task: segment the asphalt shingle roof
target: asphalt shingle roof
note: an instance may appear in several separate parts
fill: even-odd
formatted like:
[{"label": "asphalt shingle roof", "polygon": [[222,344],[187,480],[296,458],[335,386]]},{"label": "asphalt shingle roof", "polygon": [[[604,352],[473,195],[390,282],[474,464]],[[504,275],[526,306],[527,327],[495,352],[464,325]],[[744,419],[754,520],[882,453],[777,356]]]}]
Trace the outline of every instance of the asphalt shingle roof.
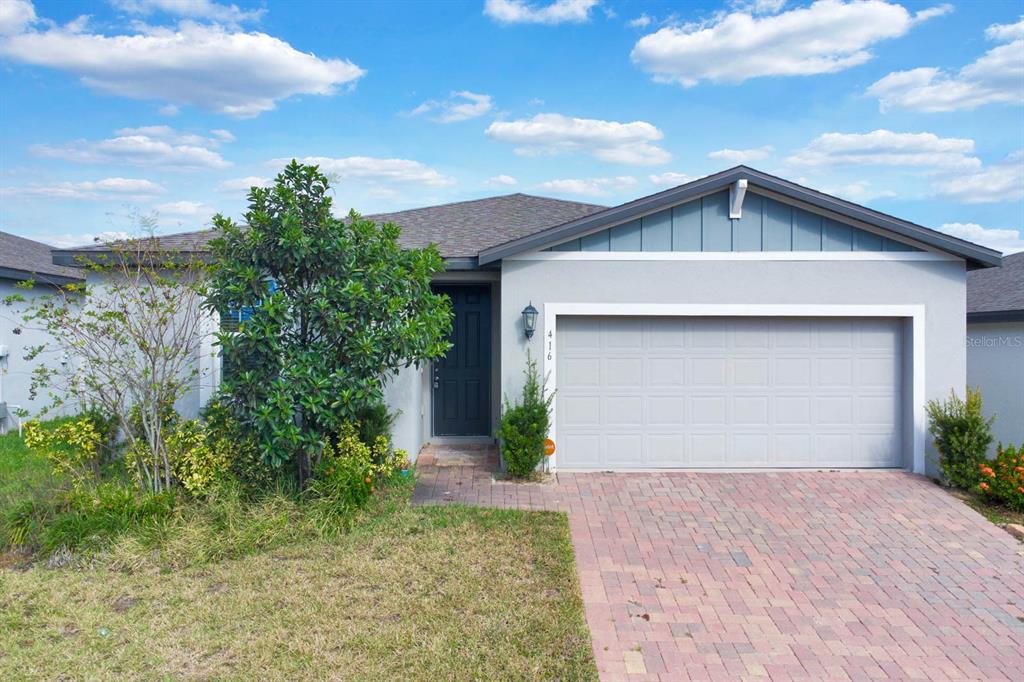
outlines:
[{"label": "asphalt shingle roof", "polygon": [[[393,222],[402,227],[400,242],[405,248],[421,248],[432,243],[437,245],[442,256],[446,258],[475,258],[480,251],[604,209],[599,205],[535,196],[519,193],[387,213],[375,214],[364,216],[378,223]],[[219,234],[216,229],[163,236],[159,238],[161,248],[200,252],[204,251],[208,242]],[[105,246],[89,246],[68,250],[74,252],[105,251]]]},{"label": "asphalt shingle roof", "polygon": [[420,248],[432,243],[437,244],[442,256],[449,258],[477,256],[480,251],[604,209],[599,205],[555,199],[518,193],[513,194],[382,214],[366,216],[376,222],[393,222],[402,227],[402,245],[411,248]]},{"label": "asphalt shingle roof", "polygon": [[1003,257],[1002,267],[970,271],[967,275],[967,313],[1015,311],[1024,311],[1024,252]]},{"label": "asphalt shingle roof", "polygon": [[73,268],[54,265],[52,258],[52,247],[42,243],[4,232],[0,232],[0,269],[17,271],[19,273],[24,273],[26,278],[31,278],[34,274],[38,280],[45,281],[47,276],[53,276],[76,279],[82,279],[81,271]]}]

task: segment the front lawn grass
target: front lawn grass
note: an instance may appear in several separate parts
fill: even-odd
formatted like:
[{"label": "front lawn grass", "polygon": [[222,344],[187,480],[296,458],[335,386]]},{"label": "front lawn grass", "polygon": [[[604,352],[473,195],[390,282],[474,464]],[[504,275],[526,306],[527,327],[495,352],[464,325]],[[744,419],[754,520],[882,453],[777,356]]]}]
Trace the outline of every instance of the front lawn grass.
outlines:
[{"label": "front lawn grass", "polygon": [[190,563],[178,569],[161,554],[143,555],[126,571],[125,544],[112,548],[112,561],[95,560],[90,568],[49,570],[37,564],[26,570],[0,569],[0,679],[265,679],[442,680],[516,679],[589,680],[597,678],[577,580],[567,522],[564,514],[460,507],[411,507],[408,484],[375,496],[349,532],[318,539],[305,535],[238,558]]},{"label": "front lawn grass", "polygon": [[30,451],[15,430],[0,437],[0,516],[9,509],[54,485],[49,465],[43,456]]}]

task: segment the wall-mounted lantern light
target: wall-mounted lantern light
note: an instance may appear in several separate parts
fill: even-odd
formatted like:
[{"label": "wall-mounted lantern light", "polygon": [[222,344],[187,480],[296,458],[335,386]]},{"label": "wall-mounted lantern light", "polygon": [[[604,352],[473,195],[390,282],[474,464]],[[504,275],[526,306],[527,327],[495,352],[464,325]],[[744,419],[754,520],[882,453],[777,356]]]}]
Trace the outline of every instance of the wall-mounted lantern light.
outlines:
[{"label": "wall-mounted lantern light", "polygon": [[536,323],[538,314],[538,310],[530,303],[522,312],[523,319],[526,338],[532,338],[536,328]]}]

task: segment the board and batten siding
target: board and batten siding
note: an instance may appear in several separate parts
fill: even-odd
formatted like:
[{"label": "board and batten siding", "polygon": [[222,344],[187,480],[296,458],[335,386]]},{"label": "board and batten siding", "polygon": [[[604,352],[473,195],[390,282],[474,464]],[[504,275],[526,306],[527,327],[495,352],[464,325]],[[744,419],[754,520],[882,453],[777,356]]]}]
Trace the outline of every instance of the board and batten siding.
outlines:
[{"label": "board and batten siding", "polygon": [[916,247],[753,193],[747,192],[740,219],[729,219],[729,193],[725,190],[551,247],[548,251],[687,252],[726,252],[791,251],[810,252],[865,251],[869,252],[918,251]]}]

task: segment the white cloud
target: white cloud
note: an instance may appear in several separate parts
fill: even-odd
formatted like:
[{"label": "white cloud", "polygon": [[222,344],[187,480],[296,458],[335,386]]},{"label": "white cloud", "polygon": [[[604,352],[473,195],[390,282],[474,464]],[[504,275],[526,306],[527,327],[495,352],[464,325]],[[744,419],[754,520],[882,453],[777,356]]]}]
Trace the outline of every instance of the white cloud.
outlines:
[{"label": "white cloud", "polygon": [[172,145],[182,145],[216,147],[224,143],[234,142],[235,138],[233,134],[224,129],[211,130],[209,136],[180,131],[165,125],[156,125],[152,126],[128,127],[115,130],[115,135],[122,137],[146,137],[150,139],[162,141]]},{"label": "white cloud", "polygon": [[889,190],[875,189],[869,181],[863,180],[859,180],[837,187],[827,187],[822,189],[823,193],[862,203],[878,198],[890,198],[898,196],[896,192]]},{"label": "white cloud", "polygon": [[125,231],[100,231],[102,232],[77,234],[65,233],[38,233],[33,236],[34,239],[50,246],[58,248],[67,248],[79,246],[91,246],[97,243],[106,243],[129,238],[133,235]]},{"label": "white cloud", "polygon": [[241,191],[248,192],[253,186],[260,187],[265,187],[269,186],[273,183],[272,179],[256,176],[249,176],[245,177],[226,180],[218,184],[218,189],[222,191]]},{"label": "white cloud", "polygon": [[635,185],[638,181],[632,176],[617,176],[609,177],[578,179],[559,179],[543,182],[537,185],[537,189],[555,194],[592,197],[602,197],[625,190]]},{"label": "white cloud", "polygon": [[999,228],[987,228],[975,223],[947,223],[940,226],[939,230],[953,236],[983,245],[1001,251],[1005,254],[1024,251],[1024,241],[1019,230]]},{"label": "white cloud", "polygon": [[787,0],[734,0],[729,3],[731,8],[738,11],[755,14],[774,14],[779,12],[785,5]]},{"label": "white cloud", "polygon": [[223,23],[236,24],[246,21],[257,21],[266,13],[266,9],[242,10],[235,4],[228,5],[220,4],[206,0],[111,0],[111,4],[122,11],[133,14],[144,15],[160,12],[175,16],[187,18],[206,19]]},{"label": "white cloud", "polygon": [[653,174],[648,176],[651,183],[661,186],[676,186],[684,184],[695,179],[695,177],[687,174],[675,172],[666,172],[659,174]]},{"label": "white cloud", "polygon": [[81,26],[51,27],[44,31],[28,31],[0,40],[0,54],[28,64],[64,70],[79,76],[83,84],[98,91],[134,99],[157,100],[176,106],[190,105],[218,113],[244,118],[274,109],[278,100],[301,94],[332,95],[342,86],[353,83],[366,72],[350,61],[339,59],[323,59],[297,50],[284,41],[263,33],[233,31],[219,25],[203,25],[183,20],[176,29],[146,27],[131,35],[101,35],[82,32]]},{"label": "white cloud", "polygon": [[899,109],[927,112],[970,110],[989,103],[1024,103],[1024,19],[1015,24],[994,25],[987,28],[986,35],[989,39],[1008,42],[993,48],[954,74],[935,67],[923,67],[890,73],[870,86],[865,93],[878,98],[881,112]]},{"label": "white cloud", "polygon": [[177,132],[165,126],[151,126],[145,128],[123,129],[114,137],[99,141],[80,140],[57,146],[45,144],[34,145],[29,149],[35,155],[47,158],[58,158],[79,163],[149,166],[175,171],[225,168],[232,165],[217,152],[202,144],[215,145],[210,139]]},{"label": "white cloud", "polygon": [[936,180],[934,187],[939,195],[969,204],[1017,201],[1024,199],[1024,151],[1019,151],[1008,156],[1004,161],[970,171],[947,175]]},{"label": "white cloud", "polygon": [[436,112],[434,120],[444,123],[457,122],[476,118],[485,114],[493,109],[493,104],[491,95],[474,93],[467,91],[452,91],[447,99],[441,101],[433,100],[425,101],[409,113],[414,116],[428,113]]},{"label": "white cloud", "polygon": [[742,10],[719,14],[707,22],[665,27],[640,39],[631,53],[632,60],[660,82],[677,82],[689,88],[701,81],[739,83],[754,77],[807,75],[837,72],[866,62],[873,56],[868,48],[880,41],[905,35],[916,22],[946,12],[948,8],[926,10],[913,15],[900,5],[880,0],[865,0],[861,2],[844,2],[840,0],[819,0],[811,5],[772,15],[761,16]]},{"label": "white cloud", "polygon": [[627,22],[627,25],[634,28],[645,28],[651,24],[653,20],[650,16],[643,12],[641,15]]},{"label": "white cloud", "polygon": [[968,169],[980,167],[981,161],[973,155],[975,147],[973,139],[941,138],[931,133],[901,133],[880,129],[864,134],[829,133],[818,136],[811,143],[788,158],[788,162],[799,165],[815,167],[846,165],[918,166],[922,167]]},{"label": "white cloud", "polygon": [[47,185],[37,184],[20,187],[10,187],[3,190],[4,195],[12,197],[23,196],[36,196],[66,199],[93,200],[122,200],[143,198],[166,192],[164,187],[150,180],[113,177],[95,181],[71,182],[60,182]]},{"label": "white cloud", "polygon": [[3,0],[0,4],[0,36],[11,35],[21,32],[26,27],[36,21],[34,6],[29,0]]},{"label": "white cloud", "polygon": [[736,150],[727,148],[711,152],[707,155],[709,159],[723,160],[739,164],[742,164],[766,158],[774,151],[773,145],[766,145],[761,147],[748,149]]},{"label": "white cloud", "polygon": [[488,179],[487,184],[495,186],[504,186],[509,187],[517,185],[518,181],[515,177],[504,174],[494,176]]},{"label": "white cloud", "polygon": [[215,212],[204,204],[200,202],[182,200],[174,202],[165,203],[154,206],[154,210],[162,216],[169,215],[183,217],[193,217],[201,215],[208,217]]},{"label": "white cloud", "polygon": [[[429,186],[448,186],[454,184],[455,180],[441,174],[436,170],[417,161],[395,158],[390,159],[356,156],[341,158],[319,157],[307,157],[299,159],[300,163],[319,166],[322,172],[332,175],[340,181],[350,181],[374,183],[392,183]],[[291,159],[274,159],[271,163],[279,167],[286,165]]]},{"label": "white cloud", "polygon": [[665,163],[671,160],[671,154],[653,143],[663,138],[663,133],[655,126],[645,121],[621,122],[566,117],[560,114],[538,114],[532,118],[509,121],[496,121],[487,128],[486,135],[498,141],[517,145],[515,152],[522,155],[552,154],[562,152],[585,152],[600,160],[615,163],[638,165],[648,165]]},{"label": "white cloud", "polygon": [[1012,24],[996,24],[989,26],[986,30],[986,37],[991,40],[998,41],[1008,41],[1024,39],[1024,17],[1017,22]]},{"label": "white cloud", "polygon": [[501,23],[511,24],[518,23],[557,24],[566,22],[579,23],[588,21],[590,17],[590,10],[599,4],[599,0],[555,0],[546,5],[529,2],[525,0],[485,0],[484,14]]}]

